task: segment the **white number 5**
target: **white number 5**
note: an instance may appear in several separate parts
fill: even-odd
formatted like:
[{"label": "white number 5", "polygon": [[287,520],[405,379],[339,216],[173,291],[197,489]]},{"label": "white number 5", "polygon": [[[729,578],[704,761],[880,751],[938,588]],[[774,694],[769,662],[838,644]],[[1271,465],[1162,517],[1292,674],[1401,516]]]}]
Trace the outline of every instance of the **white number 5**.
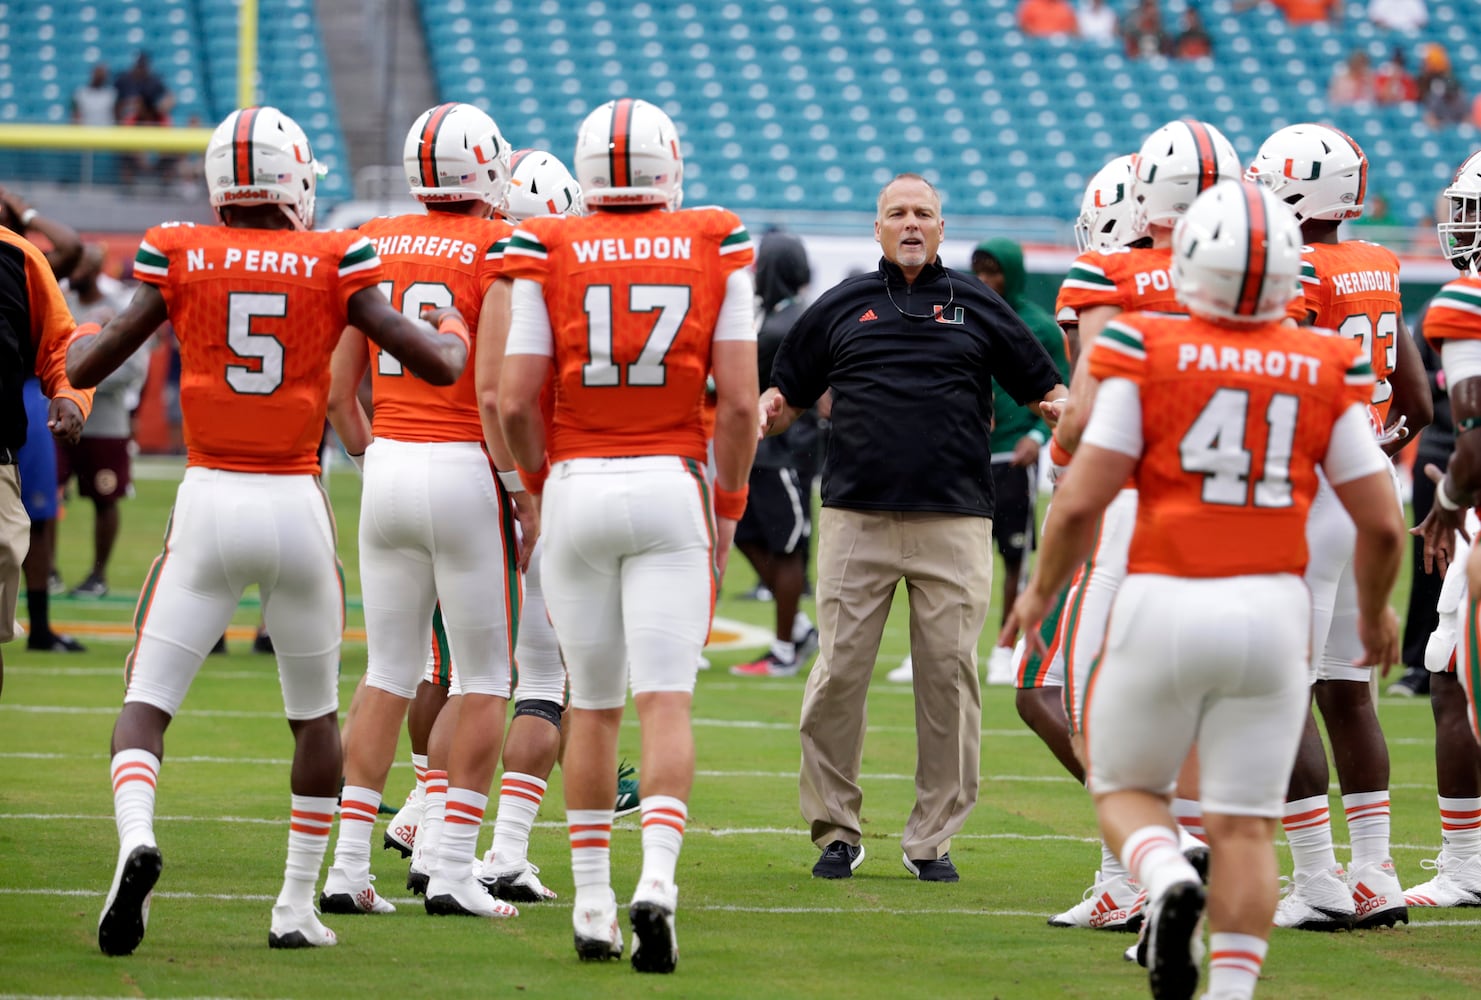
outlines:
[{"label": "white number 5", "polygon": [[242,394],[265,395],[273,393],[284,381],[284,346],[273,334],[252,333],[252,321],[257,318],[284,318],[287,314],[287,295],[282,293],[229,293],[227,343],[235,354],[244,359],[256,359],[259,365],[227,365],[226,381],[233,390]]}]

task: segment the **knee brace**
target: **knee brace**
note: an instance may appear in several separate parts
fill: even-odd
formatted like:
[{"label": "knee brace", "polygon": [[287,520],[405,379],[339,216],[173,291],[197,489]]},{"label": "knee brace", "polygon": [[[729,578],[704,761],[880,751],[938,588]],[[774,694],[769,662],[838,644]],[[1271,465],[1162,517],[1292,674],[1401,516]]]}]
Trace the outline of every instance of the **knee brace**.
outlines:
[{"label": "knee brace", "polygon": [[515,712],[515,717],[524,716],[532,716],[548,722],[560,732],[562,725],[562,707],[553,701],[537,699],[531,699],[517,702]]}]

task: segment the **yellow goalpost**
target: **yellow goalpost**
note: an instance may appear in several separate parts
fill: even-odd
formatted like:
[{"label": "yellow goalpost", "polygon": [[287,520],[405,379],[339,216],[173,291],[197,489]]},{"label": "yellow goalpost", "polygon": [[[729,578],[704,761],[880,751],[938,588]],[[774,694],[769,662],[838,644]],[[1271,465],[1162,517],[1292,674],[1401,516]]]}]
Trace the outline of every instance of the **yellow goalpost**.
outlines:
[{"label": "yellow goalpost", "polygon": [[[213,131],[210,127],[115,126],[109,127],[44,124],[0,123],[0,147],[41,150],[145,152],[150,151],[181,154],[196,153],[204,150]],[[237,106],[246,107],[256,104],[256,85],[258,22],[258,0],[241,0],[239,8],[238,45]]]}]

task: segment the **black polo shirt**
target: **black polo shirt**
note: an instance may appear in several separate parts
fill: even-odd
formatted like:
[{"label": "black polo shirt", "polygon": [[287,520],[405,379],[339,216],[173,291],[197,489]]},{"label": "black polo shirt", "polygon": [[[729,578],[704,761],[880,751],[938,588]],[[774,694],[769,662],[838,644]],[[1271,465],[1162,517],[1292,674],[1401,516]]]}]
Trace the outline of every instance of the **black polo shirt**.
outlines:
[{"label": "black polo shirt", "polygon": [[778,351],[770,379],[793,407],[809,407],[828,389],[833,390],[832,433],[822,472],[822,504],[851,509],[948,513],[992,517],[994,500],[990,470],[993,379],[1020,404],[1041,400],[1061,379],[1048,353],[1005,301],[971,275],[930,264],[910,286],[897,265],[882,259],[878,271],[846,279],[815,301],[791,329]]}]

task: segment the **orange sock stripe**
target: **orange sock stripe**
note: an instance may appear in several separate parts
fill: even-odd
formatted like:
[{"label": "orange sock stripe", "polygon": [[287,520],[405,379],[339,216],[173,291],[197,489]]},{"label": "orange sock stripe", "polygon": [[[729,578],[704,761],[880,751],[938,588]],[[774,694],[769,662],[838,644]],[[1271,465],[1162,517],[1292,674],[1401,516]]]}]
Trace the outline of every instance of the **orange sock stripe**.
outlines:
[{"label": "orange sock stripe", "polygon": [[485,810],[464,802],[450,800],[446,806],[446,821],[481,822],[485,814]]},{"label": "orange sock stripe", "polygon": [[444,817],[444,822],[448,824],[480,826],[483,818],[472,818],[450,812]]},{"label": "orange sock stripe", "polygon": [[543,795],[530,793],[517,788],[510,787],[506,787],[501,790],[501,798],[516,798],[528,801],[538,806],[543,802]]},{"label": "orange sock stripe", "polygon": [[290,830],[293,832],[326,838],[327,839],[329,835],[329,828],[303,824],[295,822],[290,822]]},{"label": "orange sock stripe", "polygon": [[569,826],[569,832],[573,835],[579,833],[583,833],[598,832],[610,834],[611,826],[610,822],[605,824],[573,824]]},{"label": "orange sock stripe", "polygon": [[1160,847],[1166,847],[1176,851],[1178,842],[1169,834],[1165,837],[1159,837],[1143,843],[1133,852],[1128,866],[1134,876],[1148,852]]},{"label": "orange sock stripe", "polygon": [[1330,810],[1326,806],[1308,811],[1289,815],[1283,817],[1283,824],[1288,827],[1294,823],[1303,823],[1308,820],[1320,818],[1324,821],[1330,819]]},{"label": "orange sock stripe", "polygon": [[145,773],[143,774],[125,774],[115,779],[113,783],[113,788],[116,793],[124,784],[133,781],[141,781],[146,783],[152,788],[156,788],[156,781],[153,775]]},{"label": "orange sock stripe", "polygon": [[1287,822],[1283,823],[1283,829],[1289,832],[1317,828],[1330,825],[1330,817],[1322,817],[1321,819],[1305,823],[1293,823]]},{"label": "orange sock stripe", "polygon": [[1481,821],[1481,810],[1462,811],[1441,809],[1440,814],[1442,818],[1457,820],[1470,819]]},{"label": "orange sock stripe", "polygon": [[544,796],[545,787],[521,780],[505,778],[501,785],[501,793],[517,790],[540,797]]},{"label": "orange sock stripe", "polygon": [[610,849],[610,838],[603,838],[601,839],[591,839],[571,840],[571,849]]},{"label": "orange sock stripe", "polygon": [[1378,816],[1390,816],[1390,806],[1386,801],[1385,803],[1354,807],[1346,810],[1346,816],[1349,821],[1356,818],[1364,818]]},{"label": "orange sock stripe", "polygon": [[641,824],[644,829],[652,825],[666,825],[676,830],[682,834],[685,830],[685,825],[683,821],[665,816],[652,815],[644,817]]},{"label": "orange sock stripe", "polygon": [[291,818],[322,823],[328,825],[332,823],[333,816],[329,813],[308,812],[297,810],[291,810]]},{"label": "orange sock stripe", "polygon": [[671,808],[665,807],[648,807],[643,810],[643,815],[646,816],[658,814],[666,815],[684,822],[687,818],[687,814]]},{"label": "orange sock stripe", "polygon": [[1481,830],[1481,822],[1454,823],[1446,822],[1442,820],[1442,830],[1449,831],[1458,831]]}]

